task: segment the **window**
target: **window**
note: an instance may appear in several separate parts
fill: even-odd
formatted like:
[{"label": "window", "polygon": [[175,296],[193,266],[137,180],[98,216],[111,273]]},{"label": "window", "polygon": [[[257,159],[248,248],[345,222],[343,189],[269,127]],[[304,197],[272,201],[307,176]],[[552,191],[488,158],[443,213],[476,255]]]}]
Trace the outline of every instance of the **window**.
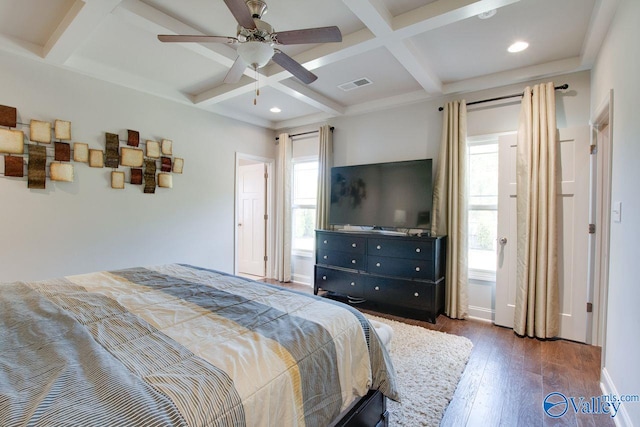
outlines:
[{"label": "window", "polygon": [[310,160],[294,161],[293,165],[292,206],[292,252],[307,252],[311,254],[314,249],[316,214],[317,181],[318,177],[318,163],[317,159]]},{"label": "window", "polygon": [[480,280],[495,281],[496,263],[498,183],[498,138],[488,138],[468,138],[469,154],[469,213],[468,218],[469,224],[469,278]]}]

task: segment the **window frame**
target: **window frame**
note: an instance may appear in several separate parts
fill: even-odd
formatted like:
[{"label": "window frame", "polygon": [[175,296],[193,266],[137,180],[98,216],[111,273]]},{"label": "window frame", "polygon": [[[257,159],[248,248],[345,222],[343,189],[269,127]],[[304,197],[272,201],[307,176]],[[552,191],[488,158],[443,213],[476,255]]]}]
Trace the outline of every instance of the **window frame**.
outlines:
[{"label": "window frame", "polygon": [[[301,156],[292,159],[291,166],[292,167],[291,172],[291,224],[293,229],[294,211],[297,209],[314,209],[317,213],[317,198],[314,204],[295,204],[295,165],[303,163],[319,163],[319,156],[311,156]],[[292,256],[310,258],[314,258],[315,254],[315,241],[311,249],[295,248],[293,240],[293,230],[292,231],[291,252]]]},{"label": "window frame", "polygon": [[[468,268],[468,280],[488,282],[496,282],[497,264],[495,268],[496,269],[492,270],[473,268]],[[467,149],[475,146],[490,145],[496,145],[496,155],[498,152],[498,135],[481,135],[483,136],[467,137]],[[498,206],[498,196],[496,193],[496,204],[474,204],[468,203],[467,208],[467,212],[476,211],[496,211],[496,220],[497,222]],[[468,153],[468,168],[471,169],[470,163],[472,154]],[[469,200],[473,197],[470,193],[469,195]],[[467,251],[471,251],[470,247]]]}]

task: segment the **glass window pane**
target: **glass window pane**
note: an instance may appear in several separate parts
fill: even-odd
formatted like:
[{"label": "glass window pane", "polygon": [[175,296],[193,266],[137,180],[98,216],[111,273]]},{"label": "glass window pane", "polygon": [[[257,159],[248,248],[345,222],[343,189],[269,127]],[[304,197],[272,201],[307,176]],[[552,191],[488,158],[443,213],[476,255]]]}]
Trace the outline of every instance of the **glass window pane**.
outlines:
[{"label": "glass window pane", "polygon": [[483,270],[496,271],[497,222],[497,210],[469,210],[469,268]]},{"label": "glass window pane", "polygon": [[497,205],[498,183],[498,161],[497,144],[486,144],[488,145],[471,146],[469,160],[469,175],[470,205]]},{"label": "glass window pane", "polygon": [[318,170],[318,161],[308,162],[294,163],[293,172],[293,205],[316,205]]},{"label": "glass window pane", "polygon": [[315,234],[314,235],[316,216],[316,209],[296,208],[292,209],[292,249],[297,250],[304,250],[313,251]]}]

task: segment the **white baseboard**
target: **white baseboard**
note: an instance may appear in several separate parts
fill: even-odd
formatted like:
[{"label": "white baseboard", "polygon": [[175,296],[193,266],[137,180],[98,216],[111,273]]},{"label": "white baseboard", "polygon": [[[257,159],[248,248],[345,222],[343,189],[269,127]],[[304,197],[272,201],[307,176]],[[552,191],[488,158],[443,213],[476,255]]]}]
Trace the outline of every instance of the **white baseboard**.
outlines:
[{"label": "white baseboard", "polygon": [[292,274],[292,281],[298,283],[313,286],[312,278],[311,276],[296,274]]},{"label": "white baseboard", "polygon": [[493,322],[494,316],[494,311],[490,309],[484,307],[472,306],[470,305],[468,309],[469,313],[468,318],[478,320],[489,322]]},{"label": "white baseboard", "polygon": [[[604,395],[611,395],[620,396],[606,368],[602,368],[601,374],[601,378],[600,387]],[[614,422],[617,427],[633,427],[633,424],[629,415],[623,403],[620,408],[616,416],[613,418]]]}]

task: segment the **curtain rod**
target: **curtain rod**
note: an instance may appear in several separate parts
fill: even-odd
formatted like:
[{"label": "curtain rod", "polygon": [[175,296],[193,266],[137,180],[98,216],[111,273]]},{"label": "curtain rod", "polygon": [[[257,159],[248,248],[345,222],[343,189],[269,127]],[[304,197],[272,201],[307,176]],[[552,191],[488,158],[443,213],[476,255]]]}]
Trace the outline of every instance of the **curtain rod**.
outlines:
[{"label": "curtain rod", "polygon": [[[503,96],[489,99],[480,100],[472,102],[467,103],[466,106],[471,105],[483,103],[500,100],[517,97],[521,97],[524,96],[524,92],[521,93]],[[557,86],[553,89],[558,90],[563,90],[568,89],[569,85],[567,84],[562,84],[564,85]],[[438,111],[443,111],[445,107],[439,107]]]},{"label": "curtain rod", "polygon": [[[290,137],[294,137],[299,136],[310,134],[319,133],[319,130],[313,130],[315,131],[301,132],[303,133],[294,134],[290,135]],[[334,127],[333,126],[329,128],[332,132],[334,131]],[[278,141],[279,141],[279,137],[276,137],[275,140]]]}]

